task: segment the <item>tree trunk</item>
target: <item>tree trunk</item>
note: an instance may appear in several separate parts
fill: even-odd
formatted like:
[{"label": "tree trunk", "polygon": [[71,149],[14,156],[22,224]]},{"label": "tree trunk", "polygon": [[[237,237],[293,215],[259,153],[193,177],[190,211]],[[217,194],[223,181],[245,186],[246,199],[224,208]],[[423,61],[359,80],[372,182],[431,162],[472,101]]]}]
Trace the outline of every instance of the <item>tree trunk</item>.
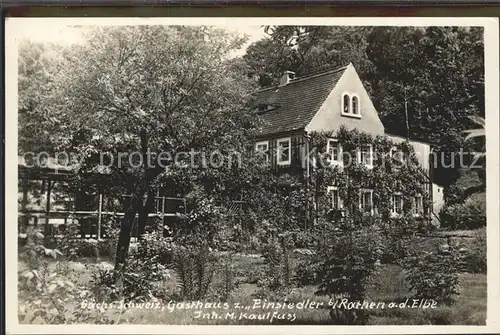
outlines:
[{"label": "tree trunk", "polygon": [[142,205],[143,198],[149,187],[150,178],[148,178],[148,169],[146,160],[144,159],[146,155],[148,146],[148,142],[146,130],[143,128],[140,132],[140,145],[143,157],[143,166],[144,164],[143,174],[138,186],[131,197],[123,220],[121,226],[118,241],[115,262],[115,270],[119,271],[122,270],[126,262],[130,245],[131,233],[134,220],[138,210]]},{"label": "tree trunk", "polygon": [[124,265],[128,256],[128,254],[130,243],[131,233],[135,216],[140,203],[143,198],[147,188],[147,181],[144,177],[139,186],[133,194],[128,205],[128,207],[125,213],[125,216],[122,222],[118,240],[117,248],[117,252],[115,262],[115,270],[120,270]]},{"label": "tree trunk", "polygon": [[146,202],[143,207],[142,205],[139,211],[138,226],[138,239],[141,239],[145,232],[146,225],[149,213],[151,212],[154,204],[155,196],[154,192],[150,189],[149,191],[148,189]]}]

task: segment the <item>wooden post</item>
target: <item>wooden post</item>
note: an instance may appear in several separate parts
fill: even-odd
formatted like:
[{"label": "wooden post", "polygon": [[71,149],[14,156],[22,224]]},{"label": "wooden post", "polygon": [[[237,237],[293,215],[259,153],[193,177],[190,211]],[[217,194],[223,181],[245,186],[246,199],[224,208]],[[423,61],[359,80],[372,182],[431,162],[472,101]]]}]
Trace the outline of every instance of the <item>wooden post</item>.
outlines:
[{"label": "wooden post", "polygon": [[97,239],[99,242],[101,235],[102,213],[103,194],[100,192],[99,191],[99,196],[98,213],[97,232]]},{"label": "wooden post", "polygon": [[48,179],[47,182],[47,189],[46,196],[47,194],[46,205],[46,215],[44,229],[44,235],[47,236],[49,232],[49,217],[50,209],[51,195],[51,191],[52,187],[50,179]]},{"label": "wooden post", "polygon": [[159,212],[160,202],[160,187],[158,187],[156,188],[155,205],[155,212],[157,213]]},{"label": "wooden post", "polygon": [[23,178],[22,181],[22,187],[23,197],[21,206],[21,210],[24,215],[23,218],[23,226],[24,224],[23,230],[24,228],[25,230],[29,223],[29,219],[30,219],[27,212],[28,196],[28,183],[27,179]]}]

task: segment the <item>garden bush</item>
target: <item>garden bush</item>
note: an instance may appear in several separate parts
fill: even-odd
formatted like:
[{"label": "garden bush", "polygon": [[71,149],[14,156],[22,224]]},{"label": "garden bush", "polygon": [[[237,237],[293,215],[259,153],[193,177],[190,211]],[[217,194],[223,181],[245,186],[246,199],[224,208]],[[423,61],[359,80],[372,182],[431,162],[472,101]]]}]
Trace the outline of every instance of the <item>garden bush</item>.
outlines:
[{"label": "garden bush", "polygon": [[75,301],[87,298],[90,294],[89,288],[82,286],[77,286],[68,278],[67,266],[61,266],[59,261],[54,269],[49,270],[47,257],[58,258],[63,254],[58,249],[49,249],[44,246],[44,237],[37,228],[31,227],[26,231],[26,244],[24,249],[20,254],[20,259],[25,262],[27,269],[18,275],[19,300],[18,307],[18,314],[20,323],[41,323],[52,324],[75,323],[84,323],[90,321],[95,324],[114,323],[97,310],[67,308]]},{"label": "garden bush", "polygon": [[265,295],[266,293],[280,293],[289,289],[292,282],[292,277],[293,267],[291,263],[291,258],[293,243],[291,234],[284,233],[268,239],[266,244],[262,246],[261,252],[265,265],[265,269],[262,273],[257,283],[261,290],[261,295]]},{"label": "garden bush", "polygon": [[172,267],[175,271],[176,279],[180,288],[180,294],[183,299],[196,300],[205,298],[208,292],[218,265],[218,259],[214,252],[207,245],[173,245],[172,262]]},{"label": "garden bush", "polygon": [[466,248],[465,253],[463,257],[463,270],[467,272],[474,273],[487,273],[487,245],[486,228],[481,229],[476,231],[472,243]]},{"label": "garden bush", "polygon": [[442,227],[449,229],[474,229],[486,226],[486,193],[477,193],[472,195],[462,203],[457,203],[450,206],[444,207],[440,214],[440,218],[442,222]]},{"label": "garden bush", "polygon": [[156,257],[147,258],[131,256],[124,268],[120,270],[97,268],[93,269],[92,276],[93,293],[99,300],[110,301],[122,300],[127,301],[145,301],[152,298],[156,299],[167,297],[175,293],[166,289],[164,282],[174,274],[169,269],[159,262]]},{"label": "garden bush", "polygon": [[458,275],[460,268],[460,255],[458,249],[454,246],[444,244],[432,251],[420,251],[415,248],[403,262],[403,264],[406,274],[406,279],[410,288],[414,293],[415,298],[430,299],[447,304],[452,304],[455,300],[455,296],[459,294],[458,287],[459,284]]},{"label": "garden bush", "polygon": [[138,246],[138,253],[139,257],[146,259],[153,257],[157,257],[157,259],[161,264],[166,265],[172,264],[173,260],[173,247],[172,242],[170,238],[163,237],[162,232],[156,231],[144,234]]},{"label": "garden bush", "polygon": [[227,255],[220,257],[218,264],[219,265],[216,271],[215,277],[220,279],[217,281],[213,281],[209,295],[211,299],[212,298],[218,300],[225,301],[229,300],[241,282],[241,278],[237,278],[238,274],[232,256],[229,252]]},{"label": "garden bush", "polygon": [[[333,299],[346,298],[352,301],[361,301],[366,298],[367,290],[372,284],[378,271],[377,264],[381,254],[381,240],[379,231],[374,227],[361,227],[354,222],[346,222],[346,225],[336,225],[343,228],[332,229],[326,234],[322,234],[323,243],[321,243],[318,253],[323,260],[317,268],[316,276],[320,283],[315,295],[326,295]],[[330,314],[333,324],[368,324],[369,314],[364,310],[351,310],[331,309]]]}]

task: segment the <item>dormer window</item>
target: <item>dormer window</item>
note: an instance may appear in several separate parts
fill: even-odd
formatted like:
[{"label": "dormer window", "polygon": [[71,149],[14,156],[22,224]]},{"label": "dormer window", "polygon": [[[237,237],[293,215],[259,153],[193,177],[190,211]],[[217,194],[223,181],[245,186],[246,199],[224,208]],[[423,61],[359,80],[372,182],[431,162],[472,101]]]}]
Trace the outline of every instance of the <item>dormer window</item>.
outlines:
[{"label": "dormer window", "polygon": [[271,104],[263,103],[258,105],[254,109],[257,114],[262,114],[266,112],[270,111],[276,108],[276,106]]},{"label": "dormer window", "polygon": [[342,98],[341,115],[350,117],[361,118],[360,107],[360,100],[358,95],[353,93],[343,93]]},{"label": "dormer window", "polygon": [[262,104],[264,105],[260,105],[257,107],[257,111],[260,112],[264,112],[270,108],[268,107],[270,106],[266,105]]}]

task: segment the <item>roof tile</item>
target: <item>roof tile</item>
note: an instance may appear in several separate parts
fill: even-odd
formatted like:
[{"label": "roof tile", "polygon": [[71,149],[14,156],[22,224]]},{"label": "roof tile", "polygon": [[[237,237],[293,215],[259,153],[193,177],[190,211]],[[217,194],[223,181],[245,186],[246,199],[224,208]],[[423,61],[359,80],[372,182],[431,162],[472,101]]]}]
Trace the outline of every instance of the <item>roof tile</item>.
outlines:
[{"label": "roof tile", "polygon": [[274,105],[275,108],[260,114],[262,121],[261,135],[267,135],[275,133],[297,130],[305,127],[316,113],[337,83],[347,67],[343,67],[306,77],[302,77],[294,79],[285,86],[276,86],[255,92],[255,98],[253,102],[254,107],[261,105]]}]

